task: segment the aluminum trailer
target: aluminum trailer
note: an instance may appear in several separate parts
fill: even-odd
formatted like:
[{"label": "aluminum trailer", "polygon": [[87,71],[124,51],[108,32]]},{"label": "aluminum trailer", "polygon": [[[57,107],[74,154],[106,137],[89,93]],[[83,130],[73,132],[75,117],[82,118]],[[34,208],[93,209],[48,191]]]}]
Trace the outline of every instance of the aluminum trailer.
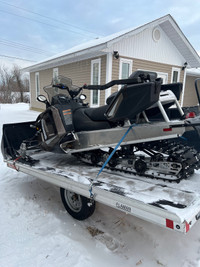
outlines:
[{"label": "aluminum trailer", "polygon": [[[74,156],[70,155],[53,154],[49,152],[40,152],[33,155],[33,159],[39,160],[32,166],[27,163],[22,163],[17,160],[5,159],[7,166],[15,170],[45,181],[55,185],[61,188],[61,196],[64,206],[71,215],[77,219],[85,219],[93,214],[95,206],[95,201],[102,203],[109,206],[163,227],[184,233],[187,233],[193,225],[197,222],[200,217],[200,173],[197,172],[188,179],[183,180],[179,183],[172,182],[170,183],[159,180],[130,175],[118,172],[113,173],[109,170],[104,170],[99,176],[97,180],[95,178],[100,168],[87,165],[77,160]],[[91,195],[89,191],[92,180],[93,182],[93,190],[94,198],[90,199]]]}]

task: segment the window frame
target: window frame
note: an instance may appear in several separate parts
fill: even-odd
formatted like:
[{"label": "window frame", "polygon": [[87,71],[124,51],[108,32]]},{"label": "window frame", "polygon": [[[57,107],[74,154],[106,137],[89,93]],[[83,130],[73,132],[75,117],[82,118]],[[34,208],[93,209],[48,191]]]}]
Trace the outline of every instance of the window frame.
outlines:
[{"label": "window frame", "polygon": [[[92,60],[91,61],[91,85],[95,84],[93,82],[93,68],[94,64],[99,64],[98,75],[98,85],[100,85],[101,77],[101,58],[96,59]],[[99,107],[100,105],[100,91],[96,91],[98,92],[97,103],[98,104],[94,104],[93,101],[93,95],[94,91],[92,90],[91,89],[90,96],[90,106],[93,107]]]},{"label": "window frame", "polygon": [[178,82],[180,82],[180,75],[181,69],[177,67],[172,67],[171,79],[171,83],[173,83],[173,75],[176,70],[178,72],[177,81]]},{"label": "window frame", "polygon": [[40,77],[39,72],[36,72],[35,75],[35,84],[36,98],[37,100],[37,98],[40,94]]},{"label": "window frame", "polygon": [[53,68],[53,80],[56,72],[56,74],[57,78],[59,74],[58,69],[59,68]]},{"label": "window frame", "polygon": [[[126,63],[130,65],[129,70],[128,78],[131,74],[132,72],[133,61],[132,59],[120,58],[119,71],[119,79],[122,79],[122,67],[123,63]],[[120,85],[119,85],[118,88],[119,91],[122,86]]]},{"label": "window frame", "polygon": [[119,75],[119,79],[122,79],[122,64],[125,63],[129,64],[130,66],[129,71],[129,75],[127,76],[130,76],[132,72],[132,70],[133,60],[130,59],[120,58],[120,64]]}]

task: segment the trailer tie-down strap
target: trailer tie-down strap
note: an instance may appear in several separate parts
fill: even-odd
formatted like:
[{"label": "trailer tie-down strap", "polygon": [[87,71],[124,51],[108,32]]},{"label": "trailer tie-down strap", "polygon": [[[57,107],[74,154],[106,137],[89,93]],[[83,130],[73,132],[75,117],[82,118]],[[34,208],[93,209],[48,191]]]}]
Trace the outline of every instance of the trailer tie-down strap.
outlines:
[{"label": "trailer tie-down strap", "polygon": [[93,191],[93,185],[95,181],[96,180],[97,180],[98,177],[106,166],[112,157],[123,141],[129,132],[133,127],[133,126],[137,124],[134,123],[132,124],[131,124],[123,136],[115,147],[114,149],[109,156],[102,166],[97,175],[95,178],[95,179],[93,179],[90,185],[89,191],[90,193],[90,197],[92,200],[94,196]]}]

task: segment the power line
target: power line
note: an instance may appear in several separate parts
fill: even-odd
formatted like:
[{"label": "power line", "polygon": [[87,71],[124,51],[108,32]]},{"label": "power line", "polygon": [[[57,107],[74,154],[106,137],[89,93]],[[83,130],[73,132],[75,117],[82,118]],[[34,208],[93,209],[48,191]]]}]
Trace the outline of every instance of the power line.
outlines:
[{"label": "power line", "polygon": [[0,44],[16,48],[17,49],[25,50],[29,52],[40,54],[45,54],[46,56],[48,52],[48,55],[51,53],[44,50],[36,48],[22,44],[17,42],[11,41],[4,39],[0,39]]},{"label": "power line", "polygon": [[25,17],[25,16],[15,14],[4,10],[0,10],[0,12],[7,13],[7,14],[15,16],[24,18],[28,20],[36,22],[42,24],[58,29],[58,28],[62,30],[70,32],[84,36],[85,36],[85,34],[78,32],[73,31],[73,30],[61,28],[57,26],[43,22],[33,19]]},{"label": "power line", "polygon": [[75,25],[65,22],[62,21],[55,18],[52,19],[52,18],[42,14],[28,10],[29,9],[22,8],[12,4],[7,3],[3,1],[0,1],[2,3],[7,5],[18,9],[21,10],[28,12],[32,14],[34,14],[40,16],[44,18],[46,18],[50,20],[56,21],[65,25],[67,25],[78,29],[87,32],[97,35],[96,33],[91,31]]},{"label": "power line", "polygon": [[2,57],[14,59],[22,60],[23,61],[36,62],[36,61],[26,59],[12,56],[5,55],[1,55],[0,53],[0,57]]}]

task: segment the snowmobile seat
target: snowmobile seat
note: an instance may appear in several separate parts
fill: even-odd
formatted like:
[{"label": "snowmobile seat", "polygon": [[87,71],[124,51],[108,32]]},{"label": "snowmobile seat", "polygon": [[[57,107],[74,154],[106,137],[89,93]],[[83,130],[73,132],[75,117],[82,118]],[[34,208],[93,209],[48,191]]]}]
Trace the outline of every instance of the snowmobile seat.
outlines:
[{"label": "snowmobile seat", "polygon": [[105,115],[104,115],[108,107],[108,105],[106,105],[96,108],[89,108],[85,109],[85,113],[91,120],[96,121],[107,121],[107,119]]},{"label": "snowmobile seat", "polygon": [[88,107],[76,109],[74,113],[73,114],[73,121],[74,129],[76,132],[83,131],[91,131],[95,130],[108,129],[112,127],[104,115],[106,108],[107,110],[107,105],[106,105],[98,108],[86,108]]}]

